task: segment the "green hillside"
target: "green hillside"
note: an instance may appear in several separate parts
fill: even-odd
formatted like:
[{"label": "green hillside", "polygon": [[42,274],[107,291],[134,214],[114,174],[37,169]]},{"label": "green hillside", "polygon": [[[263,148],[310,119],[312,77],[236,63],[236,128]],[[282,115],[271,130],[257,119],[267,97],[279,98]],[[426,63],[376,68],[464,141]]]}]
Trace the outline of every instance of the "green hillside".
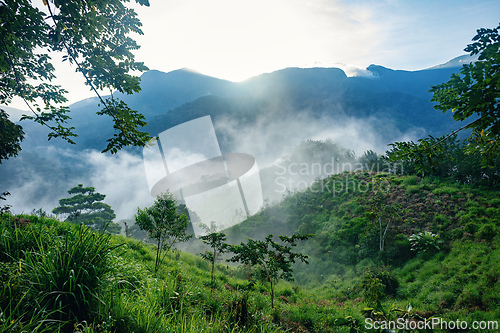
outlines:
[{"label": "green hillside", "polygon": [[358,302],[368,305],[367,285],[370,279],[379,279],[382,284],[381,309],[387,310],[394,305],[401,307],[411,304],[415,312],[426,318],[437,317],[472,322],[476,320],[497,320],[499,314],[500,274],[499,250],[500,192],[495,188],[459,184],[436,177],[403,176],[368,172],[344,173],[316,182],[310,189],[287,196],[281,204],[269,207],[228,231],[229,239],[235,242],[247,237],[258,238],[268,231],[283,234],[298,232],[316,234],[315,238],[302,245],[301,250],[310,255],[310,265],[297,267],[296,279],[298,283],[306,285],[341,308],[355,310]]},{"label": "green hillside", "polygon": [[[198,256],[178,251],[169,253],[157,274],[153,273],[155,250],[153,246],[126,237],[101,234],[75,225],[36,215],[2,215],[0,249],[2,282],[0,332],[46,332],[333,332],[366,331],[375,320],[399,320],[418,323],[426,320],[461,321],[471,324],[481,320],[492,328],[500,316],[500,256],[498,231],[500,216],[500,198],[498,190],[457,184],[434,177],[403,176],[368,172],[346,172],[318,182],[307,190],[289,195],[281,203],[267,207],[250,219],[226,231],[230,242],[236,244],[248,237],[261,240],[269,233],[288,235],[295,233],[314,233],[315,237],[299,244],[300,251],[309,255],[310,264],[297,264],[294,268],[295,282],[278,281],[275,293],[275,307],[271,309],[268,283],[259,280],[247,281],[252,267],[230,265],[221,260],[217,265],[215,284],[210,283],[210,264]],[[194,245],[204,249],[199,240]]]}]

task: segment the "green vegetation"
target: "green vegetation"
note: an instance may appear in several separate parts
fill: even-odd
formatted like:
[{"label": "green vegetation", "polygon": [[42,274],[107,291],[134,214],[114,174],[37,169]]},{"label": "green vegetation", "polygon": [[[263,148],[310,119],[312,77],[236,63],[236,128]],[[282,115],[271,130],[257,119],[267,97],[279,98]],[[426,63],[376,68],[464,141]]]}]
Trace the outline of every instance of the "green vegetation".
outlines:
[{"label": "green vegetation", "polygon": [[465,51],[473,55],[479,55],[477,62],[463,65],[459,74],[453,74],[448,82],[431,88],[433,95],[432,101],[439,103],[434,107],[444,112],[452,110],[455,121],[473,120],[462,128],[472,128],[472,133],[469,139],[468,152],[480,152],[484,165],[492,165],[497,161],[500,150],[500,144],[499,140],[500,130],[499,104],[500,90],[500,42],[500,24],[497,28],[489,29],[482,28],[477,30],[477,34],[473,39],[473,43],[466,47]]},{"label": "green vegetation", "polygon": [[[476,112],[479,118],[468,125],[474,136],[464,143],[451,136],[398,143],[384,157],[368,150],[359,161],[361,168],[319,179],[311,186],[289,194],[278,204],[266,207],[257,214],[222,233],[209,229],[208,235],[192,241],[190,248],[209,245],[202,258],[185,252],[171,251],[177,243],[189,240],[187,218],[169,193],[159,196],[152,207],[137,210],[136,225],[154,241],[156,245],[104,232],[103,223],[115,218],[111,208],[100,202],[105,196],[81,185],[71,189],[72,198],[62,200],[54,212],[68,214],[68,221],[82,224],[61,222],[40,211],[30,215],[13,216],[4,209],[0,210],[0,332],[284,332],[435,332],[455,330],[441,326],[415,328],[428,321],[472,324],[484,321],[480,331],[498,332],[500,313],[500,213],[498,147],[498,29],[481,29],[468,50],[473,54],[480,54],[480,63],[464,66],[461,77],[456,74],[448,84],[433,87],[434,99],[442,110],[456,109],[457,120],[464,120]],[[42,113],[34,117],[37,122],[57,121],[52,136],[71,136],[71,130],[61,126],[67,118],[65,108],[56,109],[49,104],[64,100],[57,87],[43,86],[35,90],[25,82],[35,75],[47,78],[52,76],[47,57],[33,54],[37,47],[67,51],[69,61],[75,61],[79,53],[101,43],[97,35],[85,31],[75,35],[70,28],[76,16],[92,18],[90,26],[106,32],[116,20],[132,21],[132,25],[122,32],[139,31],[134,12],[123,11],[120,0],[90,8],[74,1],[56,4],[62,15],[49,15],[55,26],[46,25],[42,14],[27,1],[7,1],[0,15],[17,18],[1,29],[19,28],[26,34],[21,19],[32,16],[39,33],[29,31],[31,43],[25,50],[16,35],[4,40],[7,87],[23,84],[29,94],[21,97],[31,101],[48,93],[53,97],[45,101],[50,113]],[[145,137],[133,124],[142,123],[141,118],[120,101],[110,100],[98,114],[108,114],[124,123],[114,125],[119,132],[105,149],[114,152],[128,143],[140,144]],[[297,173],[289,167],[310,167],[299,163],[303,154],[323,162],[330,161],[324,153],[336,151],[337,160],[356,161],[354,155],[330,142],[310,141],[298,147],[277,169],[281,175]],[[116,60],[127,59],[123,72],[114,73],[106,79],[121,77],[124,85],[115,86],[96,72],[94,77],[86,76],[88,85],[100,87],[114,87],[122,92],[137,91],[138,80],[125,74],[130,69],[141,69],[127,51],[136,44],[126,38],[124,54],[110,54]],[[104,60],[99,57],[85,60],[78,67],[86,75]],[[27,77],[18,77],[12,54],[19,55],[19,61],[29,63]],[[0,152],[0,159],[15,155],[20,136],[13,135],[6,153]],[[218,256],[225,253],[228,261],[242,264],[229,266],[216,263]],[[0,91],[2,100],[9,101],[15,92]],[[404,322],[407,326],[390,328],[390,321]],[[105,22],[97,17],[103,13],[114,17]],[[26,15],[14,16],[19,10],[27,10]],[[76,42],[78,47],[70,49],[71,42]]]},{"label": "green vegetation", "polygon": [[208,250],[204,253],[200,253],[200,256],[211,264],[211,285],[213,286],[215,282],[214,277],[214,273],[215,265],[220,256],[227,251],[227,246],[226,242],[227,238],[225,234],[220,232],[212,232],[207,235],[201,236],[199,237],[203,243],[208,245],[210,250]]},{"label": "green vegetation", "polygon": [[3,159],[4,160],[17,155],[21,149],[20,143],[24,138],[24,133],[21,126],[10,121],[8,115],[4,110],[0,109],[0,133],[3,133],[0,137],[0,165]]},{"label": "green vegetation", "polygon": [[[451,173],[461,181],[485,181],[498,183],[498,176],[500,144],[500,119],[499,115],[500,81],[500,26],[490,29],[481,28],[477,30],[477,34],[473,39],[473,43],[468,45],[464,50],[472,55],[478,55],[478,61],[463,65],[459,73],[452,74],[448,82],[430,87],[433,94],[432,101],[437,102],[435,108],[444,112],[451,110],[456,121],[467,121],[468,123],[450,134],[438,139],[430,136],[417,142],[397,142],[392,144],[393,148],[388,157],[392,160],[404,163],[408,169],[421,174],[431,173],[436,174]],[[460,143],[456,141],[456,133],[465,129],[471,129],[470,137]],[[472,179],[460,179],[464,170]],[[476,167],[479,159],[482,167]],[[450,168],[450,164],[454,164],[457,168]]]},{"label": "green vegetation", "polygon": [[188,241],[194,235],[187,235],[186,230],[188,226],[188,220],[186,214],[179,214],[177,204],[171,193],[164,193],[157,196],[153,206],[145,209],[138,209],[135,218],[136,222],[140,229],[148,232],[149,238],[153,239],[156,243],[157,249],[154,272],[157,272],[163,260],[160,251],[164,250],[164,257],[176,243]]},{"label": "green vegetation", "polygon": [[112,233],[119,233],[121,229],[120,225],[111,221],[116,217],[113,210],[108,204],[101,202],[106,196],[103,194],[95,192],[95,187],[84,187],[80,184],[68,190],[68,193],[73,195],[73,197],[60,199],[59,202],[60,206],[53,209],[52,213],[66,215],[66,221],[74,223],[80,223],[98,230],[103,231],[105,230]]},{"label": "green vegetation", "polygon": [[428,231],[425,231],[418,234],[414,234],[409,237],[409,239],[411,246],[411,250],[419,252],[435,252],[440,250],[439,244],[442,243],[439,239],[439,235],[432,233]]},{"label": "green vegetation", "polygon": [[[297,282],[278,281],[275,275],[266,274],[261,261],[247,261],[256,265],[230,265],[209,261],[185,252],[169,252],[155,274],[157,247],[126,237],[99,233],[81,226],[35,215],[2,215],[0,222],[0,277],[2,281],[0,326],[4,331],[21,332],[21,328],[33,331],[100,332],[188,332],[201,331],[224,332],[331,332],[366,331],[366,324],[379,320],[408,320],[419,321],[434,318],[472,323],[477,320],[496,321],[500,314],[500,261],[498,227],[500,203],[498,190],[458,184],[434,177],[402,176],[360,172],[335,175],[328,178],[329,184],[352,179],[351,185],[342,192],[314,191],[314,187],[288,196],[282,203],[267,207],[260,213],[226,231],[229,244],[236,244],[247,237],[253,239],[228,248],[243,256],[250,243],[256,249],[268,239],[300,256],[309,255],[307,266],[299,260],[293,265],[290,260],[281,265],[275,247],[267,247],[267,271],[276,273],[285,266]],[[294,233],[315,233],[315,237],[288,247]],[[384,229],[389,218],[384,249],[380,248],[380,218]],[[260,231],[273,229],[282,234],[283,243]],[[376,211],[397,205],[397,215]],[[384,191],[372,192],[380,182],[385,182]],[[407,187],[420,186],[420,192],[409,193]],[[210,252],[213,246],[193,239]]]},{"label": "green vegetation", "polygon": [[[136,33],[142,34],[140,22],[135,11],[124,4],[129,1],[113,0],[103,2],[71,0],[65,1],[43,1],[43,5],[39,5],[30,0],[4,0],[0,13],[0,39],[1,43],[0,62],[0,103],[8,105],[14,97],[21,97],[34,115],[24,117],[50,128],[49,139],[59,137],[71,143],[76,136],[74,127],[68,125],[70,108],[62,104],[68,101],[65,96],[66,90],[52,81],[55,77],[55,67],[49,54],[54,51],[63,53],[61,61],[67,61],[76,66],[76,71],[83,75],[85,82],[96,94],[103,109],[96,114],[112,117],[114,133],[104,151],[115,153],[124,146],[131,145],[144,146],[150,135],[137,129],[146,125],[144,116],[128,107],[122,100],[113,97],[103,98],[98,91],[106,90],[129,94],[140,91],[140,78],[128,73],[147,70],[143,63],[135,62],[132,51],[140,48],[130,35]],[[8,120],[2,111],[0,115],[0,125],[9,135],[1,137],[0,160],[17,154],[20,149],[19,143],[23,138],[21,127]],[[142,5],[149,5],[148,0],[135,0]]]},{"label": "green vegetation", "polygon": [[[438,317],[472,321],[476,318],[495,321],[499,299],[488,295],[496,295],[500,290],[498,267],[490,264],[493,256],[498,255],[498,214],[500,210],[499,192],[497,188],[461,184],[447,178],[391,175],[366,172],[349,173],[345,172],[318,182],[307,190],[286,197],[281,204],[268,207],[258,214],[227,231],[229,242],[235,242],[244,237],[257,238],[263,237],[261,230],[272,230],[284,234],[298,232],[315,234],[314,238],[299,246],[298,250],[308,254],[310,263],[307,267],[298,263],[295,273],[297,282],[334,303],[351,310],[352,319],[338,320],[349,327],[358,327],[367,318],[359,305],[369,306],[376,312],[393,313],[402,316],[409,303],[412,307],[410,319],[416,314],[424,318]],[[462,260],[472,255],[486,258],[478,270],[478,262]],[[451,279],[456,282],[453,289],[447,287]],[[340,192],[339,184],[350,184]],[[381,191],[377,185],[384,182],[386,187]],[[379,246],[383,235],[385,247]],[[473,272],[473,282],[467,277]],[[483,277],[486,271],[490,278]],[[408,190],[417,187],[418,191]]]},{"label": "green vegetation", "polygon": [[299,235],[295,234],[290,237],[279,235],[280,242],[273,241],[273,234],[269,234],[263,241],[248,239],[246,243],[231,246],[230,251],[235,255],[228,260],[234,262],[239,262],[245,265],[256,267],[259,275],[264,277],[270,284],[271,298],[271,308],[274,308],[274,292],[275,284],[281,278],[289,281],[293,281],[292,272],[293,274],[292,264],[299,260],[308,264],[307,255],[300,253],[293,252],[292,249],[297,246],[297,240],[306,240],[314,235]]}]

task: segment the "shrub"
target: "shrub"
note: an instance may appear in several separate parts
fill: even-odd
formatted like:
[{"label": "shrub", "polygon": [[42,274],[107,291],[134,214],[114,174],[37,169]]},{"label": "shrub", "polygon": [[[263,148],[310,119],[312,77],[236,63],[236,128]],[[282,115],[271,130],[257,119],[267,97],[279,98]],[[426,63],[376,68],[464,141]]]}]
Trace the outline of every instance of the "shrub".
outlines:
[{"label": "shrub", "polygon": [[364,273],[362,280],[362,287],[364,291],[364,295],[370,305],[377,305],[377,300],[380,301],[386,296],[389,295],[394,297],[397,293],[399,286],[399,282],[396,277],[389,272],[384,270],[378,271],[374,271],[370,269]]},{"label": "shrub", "polygon": [[486,224],[482,226],[477,233],[476,236],[479,239],[483,239],[489,241],[490,241],[494,238],[496,234],[496,230],[494,225],[492,224]]},{"label": "shrub", "polygon": [[469,222],[465,224],[464,228],[464,232],[470,233],[471,234],[475,234],[477,231],[477,226],[479,226],[475,223]]},{"label": "shrub", "polygon": [[442,186],[444,187],[440,187],[434,190],[433,191],[432,193],[436,195],[444,195],[446,194],[451,196],[451,195],[456,193],[460,190],[458,188],[449,186]]},{"label": "shrub", "polygon": [[32,286],[30,294],[34,307],[43,312],[57,311],[54,315],[55,319],[66,321],[79,321],[91,318],[93,307],[98,301],[97,292],[103,278],[110,270],[109,254],[113,247],[109,242],[109,235],[95,232],[80,225],[75,232],[66,235],[60,242],[56,242],[50,247],[42,243],[38,244],[39,252],[31,252],[26,255],[26,261]]},{"label": "shrub", "polygon": [[408,185],[405,187],[406,189],[407,194],[413,194],[420,193],[422,190],[424,186],[422,185]]},{"label": "shrub", "polygon": [[375,307],[381,307],[381,302],[384,298],[384,293],[385,287],[381,280],[377,278],[373,271],[369,270],[365,272],[362,278],[361,284],[363,291],[363,295],[368,306]]},{"label": "shrub", "polygon": [[410,244],[411,246],[411,250],[421,253],[431,253],[436,252],[440,250],[440,245],[443,241],[439,240],[439,235],[426,231],[418,234],[414,234],[409,237]]},{"label": "shrub", "polygon": [[450,220],[449,217],[443,214],[436,213],[438,214],[435,214],[433,219],[435,225],[441,228],[448,226],[450,224]]},{"label": "shrub", "polygon": [[293,290],[290,288],[286,288],[282,290],[278,293],[281,296],[289,297],[293,295]]},{"label": "shrub", "polygon": [[404,177],[402,182],[404,187],[406,188],[407,187],[410,185],[416,185],[418,181],[418,177],[415,175],[411,175],[413,176],[408,176]]},{"label": "shrub", "polygon": [[380,252],[380,256],[384,263],[394,265],[400,265],[404,263],[414,256],[410,249],[410,245],[408,239],[404,235],[400,234],[395,236],[391,241],[384,251]]}]

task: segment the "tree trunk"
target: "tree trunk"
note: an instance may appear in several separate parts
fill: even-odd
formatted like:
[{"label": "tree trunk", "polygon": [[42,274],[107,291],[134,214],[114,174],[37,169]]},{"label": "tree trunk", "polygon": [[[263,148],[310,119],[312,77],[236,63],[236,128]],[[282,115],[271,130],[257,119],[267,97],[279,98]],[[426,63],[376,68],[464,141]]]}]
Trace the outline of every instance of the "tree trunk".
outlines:
[{"label": "tree trunk", "polygon": [[275,308],[274,307],[274,288],[272,278],[268,279],[270,280],[271,296],[271,309]]},{"label": "tree trunk", "polygon": [[213,289],[214,285],[214,269],[216,258],[216,250],[217,249],[213,248],[213,256],[211,272],[211,289]]},{"label": "tree trunk", "polygon": [[159,268],[160,251],[161,245],[161,239],[158,239],[157,250],[157,252],[155,264],[155,274],[156,274]]},{"label": "tree trunk", "polygon": [[382,223],[380,218],[380,243],[379,245],[380,251],[383,251],[385,246],[385,236],[388,230],[388,228],[391,222],[391,220],[389,219],[384,232],[382,234]]}]

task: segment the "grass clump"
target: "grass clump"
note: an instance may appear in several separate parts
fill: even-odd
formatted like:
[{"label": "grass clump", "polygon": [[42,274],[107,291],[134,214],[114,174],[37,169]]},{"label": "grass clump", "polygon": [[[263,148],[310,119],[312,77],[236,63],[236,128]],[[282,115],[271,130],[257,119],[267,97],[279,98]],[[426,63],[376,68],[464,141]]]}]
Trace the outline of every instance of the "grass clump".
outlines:
[{"label": "grass clump", "polygon": [[52,313],[51,318],[63,321],[78,322],[91,319],[93,310],[99,301],[98,290],[106,275],[110,270],[110,253],[114,246],[109,243],[110,235],[95,232],[83,226],[79,226],[73,233],[68,233],[62,238],[56,240],[49,246],[39,242],[37,252],[31,251],[26,253],[24,265],[28,271],[31,286],[28,295],[34,301],[33,306],[42,313]]}]

